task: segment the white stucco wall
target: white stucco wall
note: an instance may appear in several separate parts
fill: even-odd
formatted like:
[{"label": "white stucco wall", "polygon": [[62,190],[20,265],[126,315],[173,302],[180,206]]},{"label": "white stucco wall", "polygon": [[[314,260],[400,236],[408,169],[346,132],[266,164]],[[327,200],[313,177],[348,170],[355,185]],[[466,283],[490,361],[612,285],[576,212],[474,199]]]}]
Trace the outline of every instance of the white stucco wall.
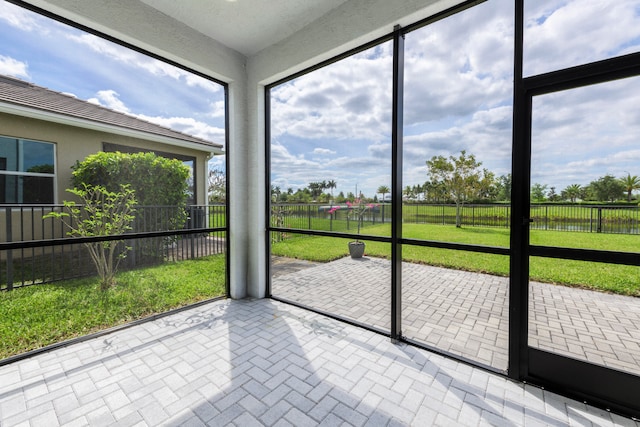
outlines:
[{"label": "white stucco wall", "polygon": [[266,240],[265,189],[264,86],[282,78],[391,32],[395,25],[406,25],[462,2],[457,0],[350,0],[290,37],[248,58],[135,0],[30,0],[29,3],[179,63],[229,84],[229,152],[230,164],[228,179],[230,184],[230,233],[231,291],[234,298],[265,296],[266,281]]}]

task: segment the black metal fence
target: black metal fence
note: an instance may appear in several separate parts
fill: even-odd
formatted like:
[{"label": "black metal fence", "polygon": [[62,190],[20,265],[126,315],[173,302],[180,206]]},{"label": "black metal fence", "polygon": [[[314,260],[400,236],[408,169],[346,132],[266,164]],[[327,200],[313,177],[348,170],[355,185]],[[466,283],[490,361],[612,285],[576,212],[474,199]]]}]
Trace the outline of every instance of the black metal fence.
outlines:
[{"label": "black metal fence", "polygon": [[[632,205],[572,205],[531,205],[530,217],[533,221],[530,225],[530,229],[627,234],[640,234],[640,207]],[[335,231],[354,231],[357,227],[357,218],[347,205],[279,204],[272,206],[271,225],[277,227],[299,229],[309,229]],[[462,226],[509,228],[511,219],[511,206],[506,204],[465,204],[461,209]],[[403,207],[403,222],[410,224],[431,224],[456,225],[456,205],[437,204],[405,203]],[[361,217],[361,226],[391,222],[391,204],[375,204]]]},{"label": "black metal fence", "polygon": [[[68,236],[69,228],[58,218],[43,218],[52,211],[63,212],[68,208],[61,205],[40,205],[36,206],[15,205],[0,207],[0,239],[0,244],[6,243],[14,246],[27,246],[16,249],[0,249],[0,290],[8,290],[18,287],[95,275],[95,268],[83,243],[75,243],[74,238]],[[141,206],[136,208],[132,230],[123,235],[120,245],[130,247],[120,265],[120,270],[131,269],[165,262],[197,258],[214,254],[224,253],[226,248],[226,234],[222,229],[226,224],[226,206],[221,205],[189,206],[185,208],[161,206]],[[127,238],[128,233],[166,232],[162,236],[138,238]],[[55,239],[63,239],[65,243],[50,245]],[[172,231],[180,232],[175,234],[167,233]]]}]

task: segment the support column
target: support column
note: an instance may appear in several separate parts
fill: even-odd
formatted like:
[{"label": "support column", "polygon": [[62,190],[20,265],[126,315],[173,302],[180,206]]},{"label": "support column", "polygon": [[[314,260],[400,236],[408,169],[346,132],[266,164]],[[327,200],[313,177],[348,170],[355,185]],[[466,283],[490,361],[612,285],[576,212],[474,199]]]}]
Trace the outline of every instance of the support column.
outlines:
[{"label": "support column", "polygon": [[404,72],[404,35],[400,27],[396,26],[394,30],[393,85],[392,128],[392,212],[391,273],[391,342],[398,342],[402,335],[401,329],[402,323],[402,246],[401,242],[402,236],[402,198],[403,150],[403,96],[404,86],[403,82]]}]

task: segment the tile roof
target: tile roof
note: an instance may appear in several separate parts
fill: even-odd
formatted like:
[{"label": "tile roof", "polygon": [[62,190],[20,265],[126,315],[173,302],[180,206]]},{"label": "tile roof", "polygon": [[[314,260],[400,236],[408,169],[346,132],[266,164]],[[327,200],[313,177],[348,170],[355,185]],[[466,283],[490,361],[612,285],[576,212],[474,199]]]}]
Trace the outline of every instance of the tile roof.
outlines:
[{"label": "tile roof", "polygon": [[122,113],[79,99],[73,96],[54,91],[16,78],[0,75],[0,103],[6,103],[41,111],[70,117],[142,132],[202,145],[204,150],[208,150],[212,148],[220,149],[223,145],[177,131]]}]

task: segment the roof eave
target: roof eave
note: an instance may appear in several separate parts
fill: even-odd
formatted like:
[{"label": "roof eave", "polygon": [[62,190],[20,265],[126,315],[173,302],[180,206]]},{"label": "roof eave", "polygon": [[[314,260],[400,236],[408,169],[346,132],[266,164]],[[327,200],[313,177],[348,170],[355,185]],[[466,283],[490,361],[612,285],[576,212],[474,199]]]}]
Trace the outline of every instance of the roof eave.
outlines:
[{"label": "roof eave", "polygon": [[193,142],[137,130],[75,117],[36,109],[4,102],[0,102],[0,112],[10,114],[66,125],[115,134],[155,142],[191,149],[216,155],[223,155],[224,151],[221,146],[210,146]]}]

